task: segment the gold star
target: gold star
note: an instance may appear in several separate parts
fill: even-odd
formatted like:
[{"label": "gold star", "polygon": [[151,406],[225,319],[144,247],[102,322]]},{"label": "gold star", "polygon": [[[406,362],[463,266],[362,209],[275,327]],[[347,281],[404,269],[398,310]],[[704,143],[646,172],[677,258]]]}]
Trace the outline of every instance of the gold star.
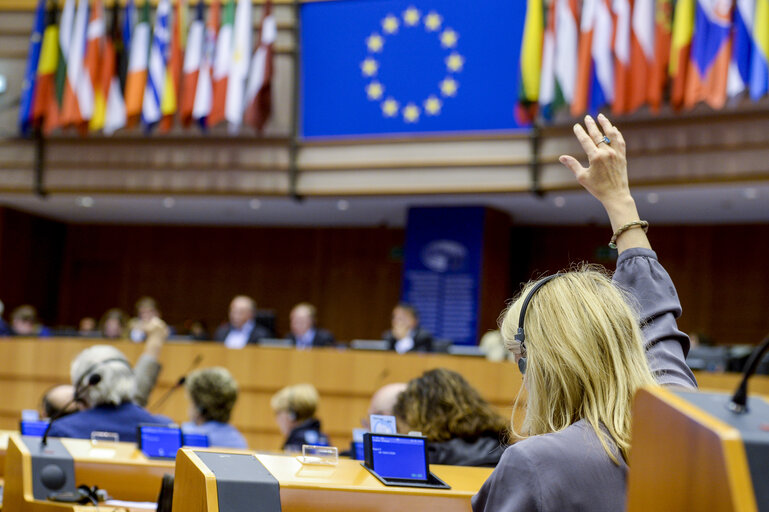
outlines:
[{"label": "gold star", "polygon": [[374,59],[369,57],[364,60],[361,64],[361,68],[363,75],[368,77],[373,76],[377,73],[379,67],[379,63]]},{"label": "gold star", "polygon": [[445,78],[439,85],[442,95],[447,97],[451,97],[455,96],[458,88],[458,84],[457,81],[450,77]]},{"label": "gold star", "polygon": [[442,103],[440,99],[433,95],[430,95],[424,103],[424,108],[425,112],[429,115],[439,115],[442,105]]},{"label": "gold star", "polygon": [[381,104],[382,112],[385,117],[394,117],[398,114],[399,106],[398,102],[392,98],[388,98]]},{"label": "gold star", "polygon": [[378,100],[382,97],[384,88],[378,81],[374,81],[366,86],[367,97],[371,100]]},{"label": "gold star", "polygon": [[459,36],[453,29],[447,27],[440,35],[441,45],[445,48],[451,48],[455,47]]},{"label": "gold star", "polygon": [[369,50],[374,53],[378,53],[382,50],[384,39],[378,34],[374,33],[366,39],[366,44]]},{"label": "gold star", "polygon": [[453,72],[457,72],[462,70],[465,60],[463,56],[462,56],[456,52],[452,52],[445,60],[448,69]]},{"label": "gold star", "polygon": [[424,21],[427,31],[433,32],[439,29],[442,23],[442,19],[440,15],[433,11],[432,11],[426,15]]},{"label": "gold star", "polygon": [[410,123],[414,123],[419,120],[420,111],[419,107],[412,103],[410,103],[405,106],[403,110],[403,115],[406,122]]},{"label": "gold star", "polygon": [[421,15],[420,11],[411,5],[410,7],[405,10],[403,14],[403,19],[406,26],[415,26],[419,23]]},{"label": "gold star", "polygon": [[399,25],[398,18],[391,14],[389,14],[382,20],[382,24],[383,30],[386,34],[393,34],[397,32]]}]

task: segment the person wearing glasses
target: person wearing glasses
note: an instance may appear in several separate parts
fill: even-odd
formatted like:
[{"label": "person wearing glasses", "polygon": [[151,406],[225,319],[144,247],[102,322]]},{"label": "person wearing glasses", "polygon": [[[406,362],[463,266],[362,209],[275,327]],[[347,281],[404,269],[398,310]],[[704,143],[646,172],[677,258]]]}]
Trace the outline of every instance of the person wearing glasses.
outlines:
[{"label": "person wearing glasses", "polygon": [[613,278],[602,268],[586,265],[578,270],[555,274],[528,284],[503,314],[500,332],[519,363],[526,393],[525,417],[522,424],[510,426],[515,443],[506,449],[497,467],[472,501],[473,511],[616,511],[625,509],[632,399],[639,387],[655,384],[695,388],[697,384],[685,362],[690,340],[677,326],[676,319],[682,311],[673,283],[653,252],[645,233],[648,223],[641,220],[629,190],[624,138],[605,116],[598,115],[598,124],[588,115],[583,126],[576,124],[573,130],[589,161],[586,169],[572,156],[560,156],[560,162],[575,173],[577,181],[605,207],[614,233],[610,244],[620,253]]}]

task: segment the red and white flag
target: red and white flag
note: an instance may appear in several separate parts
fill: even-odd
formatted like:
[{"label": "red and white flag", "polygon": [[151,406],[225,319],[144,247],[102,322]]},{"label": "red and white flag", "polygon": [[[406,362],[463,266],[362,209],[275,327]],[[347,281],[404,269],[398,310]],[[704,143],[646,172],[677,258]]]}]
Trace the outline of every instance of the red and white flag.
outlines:
[{"label": "red and white flag", "polygon": [[277,29],[274,16],[271,11],[271,0],[265,1],[260,34],[260,41],[252,58],[249,77],[246,89],[246,101],[245,122],[253,126],[258,132],[262,131],[271,113],[272,104],[271,91],[271,83],[273,71],[273,47],[277,34]]},{"label": "red and white flag", "polygon": [[203,14],[204,5],[203,0],[199,0],[196,9],[196,16],[189,28],[183,65],[183,74],[181,86],[181,105],[179,110],[181,123],[186,127],[190,124],[192,120],[198,78],[200,72],[205,42],[204,34],[205,30]]}]

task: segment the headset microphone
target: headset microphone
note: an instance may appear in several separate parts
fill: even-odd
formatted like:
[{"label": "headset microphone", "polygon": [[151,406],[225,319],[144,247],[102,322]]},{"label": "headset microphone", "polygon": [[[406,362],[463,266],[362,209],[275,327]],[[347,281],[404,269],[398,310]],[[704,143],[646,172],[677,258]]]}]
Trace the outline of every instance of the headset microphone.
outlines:
[{"label": "headset microphone", "polygon": [[529,303],[536,292],[547,283],[556,277],[563,275],[560,273],[556,273],[542,279],[534,285],[524,300],[520,312],[517,332],[514,336],[514,339],[520,343],[521,351],[521,355],[518,360],[518,366],[521,374],[525,374],[527,361],[526,354],[525,338],[524,323],[526,311]]}]

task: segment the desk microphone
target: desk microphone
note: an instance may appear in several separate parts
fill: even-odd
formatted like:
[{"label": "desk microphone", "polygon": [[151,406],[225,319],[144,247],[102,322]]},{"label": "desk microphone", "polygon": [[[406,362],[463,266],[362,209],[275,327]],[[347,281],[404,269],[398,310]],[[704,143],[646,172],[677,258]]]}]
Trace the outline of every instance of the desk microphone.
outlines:
[{"label": "desk microphone", "polygon": [[93,373],[89,377],[85,386],[75,391],[74,397],[51,418],[42,438],[41,445],[46,446],[49,432],[54,422],[66,414],[67,409],[73,404],[81,400],[85,392],[90,388],[99,384],[102,379],[101,375],[97,373]]},{"label": "desk microphone", "polygon": [[169,397],[178,389],[183,386],[186,382],[187,375],[200,364],[203,359],[203,355],[198,354],[192,362],[189,368],[176,382],[170,389],[165,392],[157,402],[147,409],[155,411],[162,406]]},{"label": "desk microphone", "polygon": [[764,354],[769,348],[769,334],[752,353],[745,366],[742,379],[730,402],[727,407],[733,412],[738,414],[747,412],[747,386],[748,380],[755,372]]}]

